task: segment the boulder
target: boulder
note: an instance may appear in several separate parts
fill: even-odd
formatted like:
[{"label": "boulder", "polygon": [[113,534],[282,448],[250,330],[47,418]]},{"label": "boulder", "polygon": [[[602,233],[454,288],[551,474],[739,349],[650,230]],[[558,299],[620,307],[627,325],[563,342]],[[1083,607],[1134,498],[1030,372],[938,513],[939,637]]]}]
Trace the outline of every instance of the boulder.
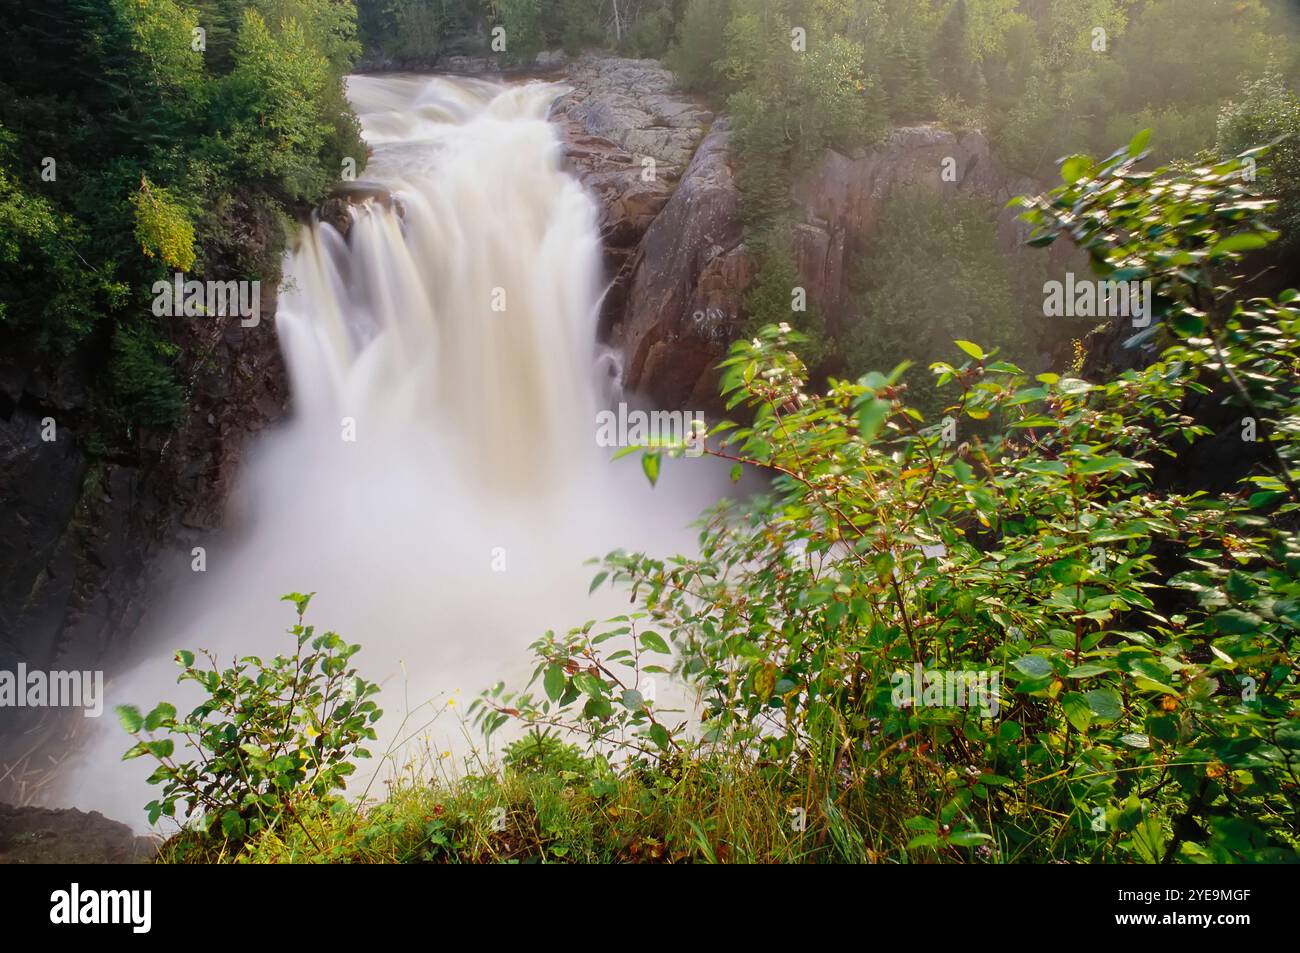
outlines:
[{"label": "boulder", "polygon": [[727,120],[716,121],[695,154],[672,197],[646,233],[628,266],[626,307],[611,331],[611,343],[624,349],[624,386],[665,408],[717,412],[720,408],[717,366],[742,322],[742,300],[754,273],[743,242],[739,213],[739,196],[734,177]]}]

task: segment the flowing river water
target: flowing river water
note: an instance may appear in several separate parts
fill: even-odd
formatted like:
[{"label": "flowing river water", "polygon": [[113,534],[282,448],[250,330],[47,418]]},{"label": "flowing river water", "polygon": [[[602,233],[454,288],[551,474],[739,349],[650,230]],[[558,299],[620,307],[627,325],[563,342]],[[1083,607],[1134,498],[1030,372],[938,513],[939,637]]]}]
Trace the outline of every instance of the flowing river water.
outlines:
[{"label": "flowing river water", "polygon": [[[279,597],[291,591],[316,591],[307,619],[363,646],[355,660],[363,675],[383,683],[380,751],[394,738],[404,712],[427,702],[457,704],[429,728],[432,748],[463,754],[469,746],[457,715],[480,690],[501,679],[521,685],[533,667],[526,646],[550,627],[558,630],[629,610],[625,595],[588,593],[589,559],[619,547],[668,554],[692,549],[691,521],[726,489],[725,471],[700,461],[668,461],[657,489],[648,487],[634,456],[614,463],[595,439],[597,410],[611,400],[607,363],[595,341],[603,279],[595,202],[562,167],[562,146],[547,111],[563,89],[551,83],[501,85],[476,79],[395,75],[350,77],[349,93],[373,153],[363,177],[388,192],[354,205],[348,237],[323,221],[304,226],[287,258],[276,323],[291,379],[292,419],[251,447],[231,509],[230,529],[206,549],[206,572],[178,571],[134,640],[135,659],[109,682],[108,704],[194,703],[194,696],[175,683],[174,650],[207,648],[227,659],[291,651],[292,608]],[[50,799],[142,825],[142,805],[152,797],[145,760],[120,761],[129,740],[109,711]]]}]

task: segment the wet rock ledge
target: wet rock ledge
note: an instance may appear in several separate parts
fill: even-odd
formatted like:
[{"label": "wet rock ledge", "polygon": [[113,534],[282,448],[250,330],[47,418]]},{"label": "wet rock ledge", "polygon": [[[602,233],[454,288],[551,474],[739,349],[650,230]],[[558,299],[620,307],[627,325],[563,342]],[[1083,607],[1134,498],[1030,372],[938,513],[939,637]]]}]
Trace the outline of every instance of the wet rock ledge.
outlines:
[{"label": "wet rock ledge", "polygon": [[74,809],[58,810],[36,807],[16,807],[0,802],[0,864],[65,864],[148,863],[156,856],[161,842],[156,838],[135,835],[127,825],[106,818],[97,812],[84,812]]}]

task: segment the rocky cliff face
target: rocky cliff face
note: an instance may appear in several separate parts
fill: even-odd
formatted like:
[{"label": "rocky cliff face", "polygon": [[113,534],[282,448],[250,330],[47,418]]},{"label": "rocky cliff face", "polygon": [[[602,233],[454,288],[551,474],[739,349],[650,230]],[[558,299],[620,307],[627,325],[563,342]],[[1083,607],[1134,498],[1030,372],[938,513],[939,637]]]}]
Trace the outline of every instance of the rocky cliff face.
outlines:
[{"label": "rocky cliff face", "polygon": [[648,230],[627,267],[628,296],[621,317],[612,329],[611,341],[624,350],[624,386],[645,395],[660,406],[717,412],[720,408],[717,365],[738,332],[743,316],[743,297],[753,278],[753,267],[743,242],[738,194],[733,173],[727,120],[718,120],[702,142],[672,198]]},{"label": "rocky cliff face", "polygon": [[116,864],[147,863],[157,855],[160,843],[155,837],[136,836],[127,825],[106,818],[97,812],[86,813],[75,809],[57,810],[34,807],[16,808],[0,803],[0,864]]},{"label": "rocky cliff face", "polygon": [[[144,438],[130,456],[96,455],[88,451],[88,369],[69,363],[49,379],[0,361],[0,556],[0,669],[13,671],[20,660],[35,670],[109,669],[141,617],[149,564],[159,553],[200,546],[219,528],[245,441],[283,413],[288,389],[274,328],[275,281],[262,284],[261,323],[244,329],[237,318],[176,318],[176,339],[188,363],[183,370],[190,410],[178,430],[165,438]],[[45,743],[75,729],[84,719],[55,708],[5,709],[0,724],[0,800],[24,803],[37,797],[48,774],[52,750],[62,753],[67,745]],[[248,248],[269,248],[275,223],[250,215],[239,229]],[[42,439],[52,418],[54,441]]]},{"label": "rocky cliff face", "polygon": [[604,301],[601,337],[624,352],[624,386],[663,406],[711,409],[717,404],[716,366],[733,334],[751,269],[740,238],[739,199],[732,174],[727,122],[676,89],[672,74],[655,61],[589,55],[567,64],[565,79],[575,89],[556,103],[553,113],[564,131],[567,162],[598,200],[610,289]]},{"label": "rocky cliff face", "polygon": [[930,188],[939,193],[984,199],[996,211],[1000,248],[1009,255],[1020,250],[1029,230],[1006,205],[1014,196],[1041,190],[1040,182],[1008,172],[997,163],[983,135],[977,131],[956,132],[933,125],[896,128],[884,144],[847,155],[828,150],[816,165],[795,184],[791,195],[803,219],[795,228],[793,243],[798,270],[810,297],[821,308],[835,329],[862,319],[849,288],[850,277],[878,234],[880,215],[885,202],[898,188],[914,186]]},{"label": "rocky cliff face", "polygon": [[612,282],[603,304],[602,335],[607,336],[626,308],[626,295],[631,276],[629,261],[672,195],[691,157],[713,118],[712,113],[675,90],[672,74],[656,61],[587,55],[567,63],[562,76],[573,90],[556,102],[551,117],[559,123],[565,146],[565,159],[572,171],[597,199],[606,270]]},{"label": "rocky cliff face", "polygon": [[[719,411],[716,365],[745,322],[744,298],[755,273],[743,241],[727,119],[716,120],[691,160],[676,189],[619,268],[618,294],[607,325],[610,340],[625,351],[624,384],[664,407]],[[897,129],[885,144],[846,155],[828,150],[816,165],[793,185],[791,198],[796,212],[792,241],[798,272],[810,299],[827,315],[833,329],[870,319],[859,312],[850,282],[877,233],[883,204],[899,187],[916,186],[985,199],[996,212],[1001,246],[1008,253],[1019,252],[1027,230],[1006,203],[1015,196],[1042,187],[1034,181],[1008,173],[996,163],[982,134],[974,131],[958,133],[931,125]]]}]

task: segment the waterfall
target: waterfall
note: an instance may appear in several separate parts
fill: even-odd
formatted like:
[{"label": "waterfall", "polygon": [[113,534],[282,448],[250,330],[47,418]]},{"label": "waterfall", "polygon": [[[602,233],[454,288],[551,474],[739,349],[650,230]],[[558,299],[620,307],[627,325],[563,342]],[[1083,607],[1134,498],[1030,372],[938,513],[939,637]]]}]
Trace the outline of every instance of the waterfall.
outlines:
[{"label": "waterfall", "polygon": [[367,175],[392,193],[393,202],[370,199],[355,209],[348,242],[330,224],[318,222],[306,229],[285,270],[289,290],[280,301],[279,323],[302,424],[339,437],[344,417],[355,422],[356,445],[340,448],[338,439],[321,443],[345,455],[340,465],[387,469],[405,459],[412,430],[457,453],[450,477],[467,491],[486,486],[542,496],[589,464],[594,445],[574,423],[594,415],[593,342],[601,275],[595,204],[576,181],[560,169],[560,143],[545,114],[559,90],[550,83],[511,87],[446,79],[356,77],[349,85],[374,154]]},{"label": "waterfall", "polygon": [[[287,254],[276,322],[291,379],[292,419],[250,447],[225,534],[206,543],[206,572],[193,572],[188,557],[135,638],[130,665],[109,683],[109,704],[194,703],[175,679],[174,650],[210,648],[222,659],[291,651],[292,609],[278,597],[290,591],[317,591],[307,620],[363,646],[355,661],[363,675],[383,683],[381,737],[391,739],[407,705],[456,697],[458,707],[429,729],[438,743],[463,752],[467,746],[455,713],[497,679],[522,685],[532,668],[526,646],[550,627],[559,631],[628,610],[626,595],[586,593],[593,570],[583,562],[619,547],[667,554],[691,549],[690,521],[727,486],[725,470],[694,462],[668,465],[657,489],[649,489],[634,458],[611,464],[595,440],[595,412],[615,394],[619,355],[599,350],[594,336],[603,280],[595,204],[562,166],[562,147],[547,110],[563,88],[543,82],[509,86],[476,80],[406,75],[349,78],[349,93],[372,153],[346,237],[324,220],[305,225]],[[109,716],[54,799],[139,824],[149,793],[143,761],[119,762],[129,740]]]}]

